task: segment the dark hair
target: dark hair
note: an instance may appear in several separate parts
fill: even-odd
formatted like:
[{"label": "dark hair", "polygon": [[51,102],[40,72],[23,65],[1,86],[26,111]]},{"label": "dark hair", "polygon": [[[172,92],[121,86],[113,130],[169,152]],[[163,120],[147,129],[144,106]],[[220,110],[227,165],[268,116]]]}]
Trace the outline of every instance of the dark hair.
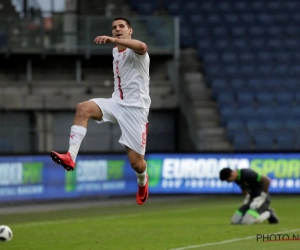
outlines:
[{"label": "dark hair", "polygon": [[120,20],[124,20],[129,28],[132,28],[131,24],[129,20],[123,17],[118,17],[116,18],[112,21]]},{"label": "dark hair", "polygon": [[223,168],[220,172],[220,180],[222,181],[227,180],[230,176],[233,170],[232,170],[229,168]]}]

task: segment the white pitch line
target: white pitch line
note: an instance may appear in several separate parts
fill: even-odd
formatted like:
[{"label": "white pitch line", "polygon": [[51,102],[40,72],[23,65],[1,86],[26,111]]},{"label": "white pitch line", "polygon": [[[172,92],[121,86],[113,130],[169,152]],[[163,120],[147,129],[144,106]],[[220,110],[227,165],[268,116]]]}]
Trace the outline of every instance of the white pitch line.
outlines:
[{"label": "white pitch line", "polygon": [[[237,238],[236,238],[228,240],[217,242],[205,243],[205,244],[190,246],[179,248],[175,248],[169,250],[183,250],[196,248],[200,248],[210,246],[224,244],[235,242],[239,241],[253,239],[257,237],[255,236],[247,236],[249,237]],[[288,230],[285,231],[273,233],[271,234],[276,234],[289,233],[293,232],[300,231],[300,228],[296,229]]]}]

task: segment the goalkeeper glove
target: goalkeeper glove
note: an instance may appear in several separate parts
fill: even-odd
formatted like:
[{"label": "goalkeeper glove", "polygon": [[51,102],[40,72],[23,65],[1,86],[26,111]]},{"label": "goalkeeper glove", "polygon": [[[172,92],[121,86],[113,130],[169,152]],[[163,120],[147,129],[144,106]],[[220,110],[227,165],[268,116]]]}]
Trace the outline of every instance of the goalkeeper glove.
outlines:
[{"label": "goalkeeper glove", "polygon": [[244,205],[248,204],[250,199],[250,194],[246,194],[244,199],[243,204]]},{"label": "goalkeeper glove", "polygon": [[253,200],[250,204],[250,208],[255,210],[256,209],[258,208],[264,203],[267,198],[268,194],[264,192],[261,192],[261,195],[253,199]]}]

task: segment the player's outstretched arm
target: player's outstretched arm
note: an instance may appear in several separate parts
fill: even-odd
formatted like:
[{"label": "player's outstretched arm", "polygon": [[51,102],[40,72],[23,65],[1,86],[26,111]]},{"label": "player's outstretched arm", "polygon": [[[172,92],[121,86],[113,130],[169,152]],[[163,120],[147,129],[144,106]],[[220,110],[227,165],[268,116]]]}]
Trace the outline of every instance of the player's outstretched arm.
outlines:
[{"label": "player's outstretched arm", "polygon": [[107,36],[97,36],[94,40],[95,43],[98,44],[111,43],[115,43],[117,44],[131,49],[137,53],[141,54],[145,54],[147,51],[147,45],[144,43],[138,40],[134,39],[123,39],[115,38]]}]

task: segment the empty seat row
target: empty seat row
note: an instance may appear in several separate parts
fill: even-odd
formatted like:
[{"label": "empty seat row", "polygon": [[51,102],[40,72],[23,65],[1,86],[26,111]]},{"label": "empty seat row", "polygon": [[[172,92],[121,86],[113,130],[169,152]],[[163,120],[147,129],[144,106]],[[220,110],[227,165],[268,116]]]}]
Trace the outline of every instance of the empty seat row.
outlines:
[{"label": "empty seat row", "polygon": [[265,79],[257,78],[245,78],[219,79],[221,78],[214,79],[210,82],[208,82],[215,96],[218,96],[218,94],[234,94],[244,92],[256,93],[259,92],[268,92],[271,94],[277,92],[279,96],[286,95],[286,93],[292,94],[293,98],[298,95],[298,92],[294,92],[298,90],[300,82],[300,79],[286,78],[288,79],[280,78],[274,78],[270,77]]},{"label": "empty seat row", "polygon": [[278,63],[282,64],[283,63],[296,63],[300,64],[300,53],[294,53],[290,51],[281,50],[273,51],[266,50],[264,51],[259,51],[258,53],[252,52],[242,52],[238,53],[237,51],[233,51],[213,52],[213,51],[205,53],[202,58],[204,63],[208,65],[210,64],[223,63],[228,64],[226,63],[253,64],[257,64],[262,62],[266,62],[274,64]]},{"label": "empty seat row", "polygon": [[272,78],[279,77],[300,77],[300,65],[288,65],[284,64],[275,66],[261,63],[261,64],[257,66],[253,65],[237,65],[239,64],[231,65],[210,65],[205,67],[204,71],[207,76],[212,79],[216,77],[220,78],[221,77],[255,77],[268,77]]},{"label": "empty seat row", "polygon": [[228,130],[228,138],[233,144],[235,150],[245,151],[254,150],[272,151],[275,150],[277,151],[282,150],[293,151],[299,147],[299,134],[291,130],[273,130],[259,129],[250,131],[245,129],[236,129],[234,130]]},{"label": "empty seat row", "polygon": [[229,25],[222,23],[212,26],[204,25],[200,27],[198,22],[186,22],[183,18],[183,22],[181,22],[181,28],[189,30],[191,34],[195,34],[198,37],[212,36],[217,37],[224,37],[222,38],[231,37],[235,38],[246,37],[251,37],[255,38],[259,37],[266,38],[277,38],[282,40],[286,38],[295,39],[297,38],[297,34],[299,34],[300,28],[297,26],[290,26],[286,30],[285,25],[279,27],[275,25],[268,27],[264,27],[257,25],[248,27],[240,24],[236,25]]},{"label": "empty seat row", "polygon": [[235,95],[230,92],[227,94],[222,94],[222,93],[217,96],[218,107],[222,108],[227,107],[231,108],[240,107],[261,107],[265,106],[273,108],[278,107],[285,107],[292,108],[295,106],[300,105],[300,96],[299,92],[294,95],[290,92],[273,94],[267,92],[263,93],[256,93],[242,92]]},{"label": "empty seat row", "polygon": [[[239,13],[231,11],[228,11],[224,13],[220,12],[211,12],[208,14],[197,11],[196,13],[186,13],[181,11],[177,13],[178,15],[188,23],[195,24],[204,23],[209,26],[222,25],[228,26],[231,25],[242,25],[246,27],[256,25],[262,28],[261,23],[262,25],[263,16],[253,12],[245,12]],[[265,27],[282,27],[283,24],[290,23],[291,27],[297,28],[295,24],[300,22],[300,16],[299,12],[290,13],[283,11],[281,12],[272,13],[273,21],[274,22],[265,24]]]},{"label": "empty seat row", "polygon": [[284,108],[276,110],[272,112],[268,112],[269,109],[258,109],[257,111],[253,111],[250,107],[246,107],[236,110],[230,109],[225,108],[221,110],[220,114],[221,120],[222,125],[233,128],[234,127],[266,127],[270,128],[274,127],[281,128],[299,128],[300,122],[299,123],[300,115],[300,109],[296,110],[288,111]]},{"label": "empty seat row", "polygon": [[[263,39],[233,39],[219,39],[215,40],[214,38],[208,37],[204,37],[202,36],[200,41],[197,42],[196,46],[199,51],[200,56],[201,55],[206,52],[210,52],[217,51],[215,52],[231,51],[235,50],[239,53],[247,51],[258,52],[262,51],[262,50],[275,52],[279,50],[283,51],[283,50],[288,52],[293,51],[299,52],[299,46],[300,39],[290,39],[283,41],[279,39],[275,39],[267,42]],[[186,39],[190,39],[188,36]],[[193,33],[188,33],[191,34]]]}]

